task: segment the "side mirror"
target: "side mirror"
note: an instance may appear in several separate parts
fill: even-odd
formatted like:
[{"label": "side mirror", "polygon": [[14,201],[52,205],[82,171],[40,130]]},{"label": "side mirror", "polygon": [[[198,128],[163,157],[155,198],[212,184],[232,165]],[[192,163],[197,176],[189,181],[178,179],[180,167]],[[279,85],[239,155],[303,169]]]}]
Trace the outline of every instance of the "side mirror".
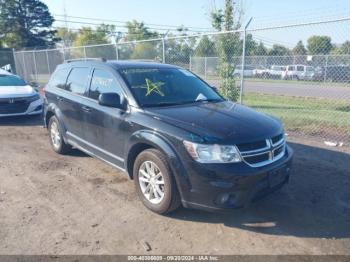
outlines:
[{"label": "side mirror", "polygon": [[100,105],[110,107],[126,110],[126,104],[123,98],[123,102],[119,94],[115,93],[103,93],[99,95],[98,102]]}]

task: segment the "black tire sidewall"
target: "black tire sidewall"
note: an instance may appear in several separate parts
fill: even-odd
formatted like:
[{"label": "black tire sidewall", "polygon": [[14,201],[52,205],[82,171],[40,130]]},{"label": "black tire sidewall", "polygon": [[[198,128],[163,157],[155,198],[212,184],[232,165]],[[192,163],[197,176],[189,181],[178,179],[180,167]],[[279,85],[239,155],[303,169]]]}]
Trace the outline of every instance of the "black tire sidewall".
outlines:
[{"label": "black tire sidewall", "polygon": [[[156,150],[146,150],[139,155],[136,159],[134,164],[133,173],[133,177],[137,193],[139,197],[145,206],[154,212],[161,214],[165,213],[170,209],[174,192],[174,187],[173,183],[174,183],[170,168],[164,156],[160,151]],[[146,198],[143,194],[140,187],[139,182],[139,178],[138,174],[140,166],[147,160],[154,162],[158,167],[163,175],[164,183],[164,196],[162,200],[159,204],[154,204],[150,202]]]}]

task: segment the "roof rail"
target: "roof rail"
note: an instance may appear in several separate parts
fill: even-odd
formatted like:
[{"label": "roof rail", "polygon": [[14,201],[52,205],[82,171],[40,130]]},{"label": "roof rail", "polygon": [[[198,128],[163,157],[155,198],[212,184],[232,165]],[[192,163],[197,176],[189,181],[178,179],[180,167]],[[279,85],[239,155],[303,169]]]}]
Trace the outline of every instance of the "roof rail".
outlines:
[{"label": "roof rail", "polygon": [[98,61],[105,62],[108,60],[105,58],[79,58],[75,59],[70,59],[63,61],[66,63],[76,62],[81,61]]},{"label": "roof rail", "polygon": [[159,62],[159,60],[155,59],[128,59],[123,61],[128,61],[143,62]]}]

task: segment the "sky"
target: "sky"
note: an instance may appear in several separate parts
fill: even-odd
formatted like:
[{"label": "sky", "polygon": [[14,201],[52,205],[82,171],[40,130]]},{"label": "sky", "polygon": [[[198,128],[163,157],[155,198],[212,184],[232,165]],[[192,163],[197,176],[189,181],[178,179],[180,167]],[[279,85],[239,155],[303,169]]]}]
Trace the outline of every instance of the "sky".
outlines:
[{"label": "sky", "polygon": [[[135,19],[146,23],[150,27],[154,24],[165,25],[152,27],[166,29],[181,25],[191,28],[191,30],[210,30],[211,26],[209,16],[210,12],[215,6],[219,9],[223,7],[224,0],[132,0],[69,0],[44,0],[53,15],[63,15],[65,2],[66,12],[68,16],[88,17],[124,21],[129,21]],[[257,28],[322,20],[339,18],[350,17],[350,0],[295,0],[291,1],[285,0],[235,0],[241,5],[244,12],[243,23],[254,17],[249,28]],[[288,29],[270,30],[254,32],[254,37],[268,45],[276,43],[292,46],[299,40],[305,41],[311,34],[330,35],[335,43],[340,43],[350,38],[350,21],[336,23],[297,27]],[[99,23],[99,21],[82,20],[74,18],[68,18],[69,21],[79,21],[95,23]],[[78,28],[82,25],[74,23],[67,23],[70,28]],[[61,22],[56,22],[57,26],[64,24]],[[55,16],[56,19],[63,19],[63,17]],[[122,27],[117,30],[126,31]]]}]

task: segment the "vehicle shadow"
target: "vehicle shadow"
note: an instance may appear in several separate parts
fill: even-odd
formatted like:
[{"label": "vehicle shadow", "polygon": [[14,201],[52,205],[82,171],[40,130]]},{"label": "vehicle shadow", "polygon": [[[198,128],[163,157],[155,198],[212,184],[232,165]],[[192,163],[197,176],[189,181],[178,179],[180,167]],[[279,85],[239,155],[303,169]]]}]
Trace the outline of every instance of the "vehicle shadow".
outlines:
[{"label": "vehicle shadow", "polygon": [[235,210],[223,213],[211,213],[202,211],[188,210],[183,208],[169,216],[175,219],[208,223],[217,223],[227,226],[264,234],[293,236],[311,238],[350,238],[350,154],[294,143],[289,143],[295,152],[293,168],[293,175],[290,184],[285,188],[253,204],[247,208]]},{"label": "vehicle shadow", "polygon": [[1,117],[0,120],[0,126],[43,126],[43,120],[41,115],[34,115],[32,116],[19,116],[5,117]]}]

